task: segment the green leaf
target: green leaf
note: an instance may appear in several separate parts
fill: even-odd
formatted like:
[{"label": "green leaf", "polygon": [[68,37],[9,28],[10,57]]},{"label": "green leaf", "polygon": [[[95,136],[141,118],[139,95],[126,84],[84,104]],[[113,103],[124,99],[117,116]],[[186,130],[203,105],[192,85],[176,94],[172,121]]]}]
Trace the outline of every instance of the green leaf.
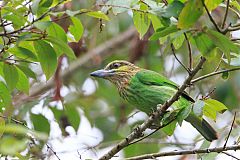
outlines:
[{"label": "green leaf", "polygon": [[186,119],[192,110],[192,107],[187,106],[187,107],[182,108],[178,113],[177,118],[179,125],[181,126],[184,119]]},{"label": "green leaf", "polygon": [[51,27],[52,22],[50,21],[37,21],[39,22],[35,22],[34,25],[34,26],[42,31],[45,31],[50,25]]},{"label": "green leaf", "polygon": [[206,5],[209,11],[211,11],[217,7],[218,7],[218,5],[223,1],[221,0],[203,0],[205,1],[205,5]]},{"label": "green leaf", "polygon": [[24,151],[26,149],[27,145],[27,139],[22,139],[20,140],[14,137],[5,137],[1,139],[0,148],[0,153],[7,155],[11,155],[13,156],[18,152]]},{"label": "green leaf", "polygon": [[172,3],[168,5],[165,11],[166,12],[161,15],[164,17],[169,18],[173,17],[178,18],[178,17],[184,6],[184,4],[182,2],[178,1],[173,1]]},{"label": "green leaf", "polygon": [[177,26],[173,25],[172,26],[159,28],[157,31],[158,32],[156,32],[148,39],[153,40],[157,40],[162,37],[166,36],[174,32],[178,31]]},{"label": "green leaf", "polygon": [[20,65],[16,65],[26,76],[32,78],[36,80],[36,76],[34,72],[27,66],[19,64]]},{"label": "green leaf", "polygon": [[168,125],[162,128],[162,131],[168,135],[169,136],[171,136],[173,134],[176,127],[177,121],[175,120]]},{"label": "green leaf", "polygon": [[15,47],[8,49],[8,51],[17,57],[22,59],[36,62],[37,61],[37,57],[31,50],[21,47],[19,47],[15,46]]},{"label": "green leaf", "polygon": [[60,54],[64,54],[63,53],[67,55],[68,57],[73,58],[75,59],[76,57],[73,51],[68,45],[69,44],[67,44],[62,41],[55,38],[51,36],[49,36],[45,39],[50,42],[57,47],[57,49],[61,50],[63,52]]},{"label": "green leaf", "polygon": [[80,20],[81,19],[79,19],[75,17],[71,17],[71,18],[73,25],[70,25],[69,30],[70,32],[74,37],[77,42],[80,40],[84,32],[84,29],[82,24]]},{"label": "green leaf", "polygon": [[40,63],[44,73],[45,73],[47,79],[49,79],[54,73],[56,69],[57,65],[57,56],[54,50],[51,45],[42,40],[37,40],[39,41],[34,41],[34,47],[37,53],[38,59]]},{"label": "green leaf", "polygon": [[53,22],[52,22],[50,26],[48,26],[46,30],[48,34],[49,35],[56,38],[58,41],[58,39],[64,42],[65,43],[67,43],[67,37],[65,32],[62,27],[57,24]]},{"label": "green leaf", "polygon": [[27,22],[25,17],[13,14],[9,15],[4,16],[5,19],[12,22],[14,27],[18,28],[22,26]]},{"label": "green leaf", "polygon": [[155,143],[137,143],[133,145],[129,145],[128,147],[124,148],[124,155],[127,157],[125,158],[129,157],[145,154],[149,154],[154,152],[158,152],[160,148],[159,144]]},{"label": "green leaf", "polygon": [[[5,122],[4,118],[0,117],[0,127],[5,127]],[[4,130],[1,130],[0,133],[0,138],[1,138],[4,132]],[[0,113],[0,115],[1,115],[1,114]]]},{"label": "green leaf", "polygon": [[80,123],[80,115],[76,107],[74,106],[66,105],[65,108],[66,108],[65,113],[69,121],[73,128],[77,131]]},{"label": "green leaf", "polygon": [[193,37],[195,41],[196,45],[198,49],[204,57],[205,56],[209,56],[211,52],[216,46],[215,46],[213,41],[204,33],[199,33],[198,35]]},{"label": "green leaf", "polygon": [[239,53],[239,48],[230,40],[226,36],[221,34],[221,33],[218,32],[213,30],[207,29],[206,32],[208,36],[214,43],[219,49],[223,51],[228,60],[228,63],[230,63],[231,59],[230,52]]},{"label": "green leaf", "polygon": [[204,104],[203,110],[203,114],[208,117],[214,120],[216,120],[216,116],[217,112],[220,113],[222,113],[226,111],[227,109],[227,107],[225,105],[218,101],[213,99],[206,99],[205,101],[204,99],[205,106]]},{"label": "green leaf", "polygon": [[152,23],[153,27],[155,31],[155,33],[158,29],[163,27],[163,25],[160,19],[157,15],[151,14],[148,15]]},{"label": "green leaf", "polygon": [[19,77],[19,79],[16,86],[17,89],[24,92],[24,93],[29,94],[29,82],[28,78],[24,73],[23,71],[18,68],[17,69]]},{"label": "green leaf", "polygon": [[6,85],[2,82],[0,80],[0,109],[1,113],[2,111],[3,106],[4,108],[8,107],[11,103],[11,95],[9,90]]},{"label": "green leaf", "polygon": [[15,135],[17,134],[27,136],[25,135],[29,134],[40,140],[47,140],[48,136],[44,133],[39,132],[31,130],[22,125],[16,124],[15,124],[9,123],[11,124],[7,124],[4,126],[0,126],[0,132],[4,131],[4,133],[9,133]]},{"label": "green leaf", "polygon": [[[110,5],[112,9],[113,14],[116,15],[120,13],[122,13],[128,10],[128,9],[129,7],[130,9],[131,1],[132,0],[122,0],[124,1],[118,0],[111,0],[107,1],[106,5]],[[113,6],[121,6],[128,7],[128,8],[116,7]],[[109,6],[108,8],[110,8]],[[106,8],[105,9],[106,11]]]},{"label": "green leaf", "polygon": [[[148,29],[150,25],[150,20],[147,13],[137,12],[139,11],[133,11],[133,21],[136,28],[140,35],[140,38],[142,38],[148,30]],[[143,4],[142,6],[144,6]]]},{"label": "green leaf", "polygon": [[174,39],[173,40],[172,42],[175,48],[175,49],[179,49],[182,45],[185,39],[185,38],[184,34],[180,33],[181,34],[177,35],[179,33],[177,33],[172,37],[170,37]]},{"label": "green leaf", "polygon": [[179,28],[183,29],[186,28],[190,28],[199,18],[202,15],[203,11],[203,6],[201,0],[189,0],[185,6],[182,10],[179,16],[178,27]]},{"label": "green leaf", "polygon": [[3,70],[4,78],[7,84],[7,86],[11,92],[14,88],[15,89],[17,83],[19,78],[17,70],[15,66],[11,64],[4,63],[3,68]]},{"label": "green leaf", "polygon": [[225,72],[223,74],[222,72],[222,77],[225,81],[226,80],[229,78],[229,72]]},{"label": "green leaf", "polygon": [[193,108],[193,110],[194,114],[198,116],[198,117],[202,117],[203,113],[203,108],[205,104],[204,101],[200,100],[198,100],[194,103]]},{"label": "green leaf", "polygon": [[89,16],[96,18],[105,20],[109,21],[109,19],[107,15],[100,11],[92,11],[85,13]]},{"label": "green leaf", "polygon": [[50,130],[50,125],[48,121],[44,116],[39,114],[40,115],[32,114],[31,115],[31,119],[35,130],[38,131],[43,132],[49,134]]}]

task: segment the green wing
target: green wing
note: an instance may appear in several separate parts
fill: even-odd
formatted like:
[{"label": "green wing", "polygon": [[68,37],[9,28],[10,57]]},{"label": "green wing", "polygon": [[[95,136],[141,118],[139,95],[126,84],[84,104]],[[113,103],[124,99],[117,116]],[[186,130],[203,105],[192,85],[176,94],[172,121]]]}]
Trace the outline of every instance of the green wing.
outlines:
[{"label": "green wing", "polygon": [[[144,69],[144,70],[139,71],[136,75],[140,82],[146,85],[150,85],[163,86],[168,86],[177,90],[179,89],[179,86],[175,83],[167,78],[158,73],[153,71],[147,70]],[[183,92],[182,97],[183,97],[188,100],[192,102],[194,102],[194,100],[185,92]]]}]

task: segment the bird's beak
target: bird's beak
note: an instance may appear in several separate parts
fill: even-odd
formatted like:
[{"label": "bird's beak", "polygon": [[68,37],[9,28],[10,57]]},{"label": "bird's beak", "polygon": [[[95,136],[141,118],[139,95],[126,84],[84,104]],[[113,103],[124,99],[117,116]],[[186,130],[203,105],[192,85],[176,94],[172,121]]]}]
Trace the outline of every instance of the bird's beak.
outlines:
[{"label": "bird's beak", "polygon": [[89,74],[94,77],[104,78],[110,76],[114,74],[114,70],[107,70],[101,69],[103,70],[98,70],[91,73]]}]

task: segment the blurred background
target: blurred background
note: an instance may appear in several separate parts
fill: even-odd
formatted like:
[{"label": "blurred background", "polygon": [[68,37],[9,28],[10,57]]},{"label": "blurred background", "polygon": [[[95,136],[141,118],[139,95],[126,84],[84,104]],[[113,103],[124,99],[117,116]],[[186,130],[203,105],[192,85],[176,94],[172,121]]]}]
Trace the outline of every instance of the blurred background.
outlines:
[{"label": "blurred background", "polygon": [[[57,79],[49,87],[39,65],[32,64],[32,69],[37,73],[37,82],[33,81],[31,92],[36,93],[35,97],[15,96],[14,103],[18,106],[15,112],[17,118],[25,120],[29,128],[34,128],[42,131],[49,132],[49,139],[47,145],[39,144],[36,148],[32,147],[32,153],[39,157],[45,157],[45,159],[83,159],[97,159],[109,150],[115,144],[127,136],[137,125],[142,123],[148,116],[144,113],[137,110],[131,105],[121,99],[117,91],[116,87],[107,81],[90,77],[91,72],[102,68],[110,62],[114,60],[127,60],[141,67],[161,73],[178,84],[181,85],[188,74],[175,58],[170,47],[170,38],[166,36],[157,41],[148,41],[149,37],[154,33],[154,26],[151,25],[146,34],[140,40],[139,35],[134,26],[132,18],[133,14],[132,11],[126,11],[120,14],[115,15],[105,7],[97,5],[107,2],[104,0],[100,0],[94,1],[72,0],[59,7],[59,11],[69,10],[74,11],[89,8],[96,10],[101,10],[107,14],[111,21],[106,21],[87,17],[87,15],[78,15],[84,27],[84,33],[81,39],[77,42],[70,42],[69,44],[77,57],[77,61],[70,61],[66,57],[62,57],[60,68],[60,74],[64,73],[63,79]],[[206,141],[192,126],[185,122],[181,127],[178,126],[172,136],[167,136],[164,132],[160,130],[153,135],[136,144],[130,146],[122,150],[114,159],[139,155],[148,153],[198,148],[217,147],[223,146],[230,129],[234,113],[237,112],[237,114],[228,144],[231,145],[239,143],[240,133],[240,120],[239,116],[240,102],[240,72],[236,71],[221,75],[214,76],[198,82],[186,90],[195,99],[199,99],[210,93],[210,97],[223,103],[230,109],[222,114],[218,114],[216,121],[207,119],[219,133],[219,140],[215,141],[211,143]],[[216,54],[208,59],[203,68],[196,77],[212,72],[219,66],[220,70],[230,67],[225,62],[221,60],[221,54]],[[229,160],[234,159],[224,154],[213,153],[209,154],[205,154],[181,156],[159,158],[159,159],[170,160],[180,159],[181,160],[202,159],[206,160],[221,159]],[[183,64],[188,65],[188,46],[183,36],[175,39],[176,55]],[[224,7],[218,6],[212,13],[217,22],[220,21],[225,10]],[[68,18],[56,21],[67,33],[70,24],[71,24]],[[194,63],[194,65],[198,63],[200,54],[195,45],[191,45]],[[227,21],[237,21],[238,17],[230,10]],[[234,38],[240,38],[240,32],[236,31],[231,33]],[[208,18],[206,14],[199,19],[199,24]],[[229,151],[232,155],[239,156],[240,152]],[[149,129],[143,132],[147,134],[153,131]],[[188,40],[194,44],[192,36]],[[58,18],[52,14],[51,19]],[[211,27],[211,23],[207,21],[206,24]],[[38,124],[39,120],[44,123]],[[62,86],[60,82],[64,82]]]}]

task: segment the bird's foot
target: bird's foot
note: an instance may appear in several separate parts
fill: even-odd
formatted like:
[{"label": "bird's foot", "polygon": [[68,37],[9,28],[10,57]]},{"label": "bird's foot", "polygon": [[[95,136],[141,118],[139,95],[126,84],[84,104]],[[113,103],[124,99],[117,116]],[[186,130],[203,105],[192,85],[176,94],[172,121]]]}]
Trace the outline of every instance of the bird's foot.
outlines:
[{"label": "bird's foot", "polygon": [[136,136],[134,137],[139,138],[144,136],[144,135],[140,130],[140,126],[137,126],[134,130]]}]

